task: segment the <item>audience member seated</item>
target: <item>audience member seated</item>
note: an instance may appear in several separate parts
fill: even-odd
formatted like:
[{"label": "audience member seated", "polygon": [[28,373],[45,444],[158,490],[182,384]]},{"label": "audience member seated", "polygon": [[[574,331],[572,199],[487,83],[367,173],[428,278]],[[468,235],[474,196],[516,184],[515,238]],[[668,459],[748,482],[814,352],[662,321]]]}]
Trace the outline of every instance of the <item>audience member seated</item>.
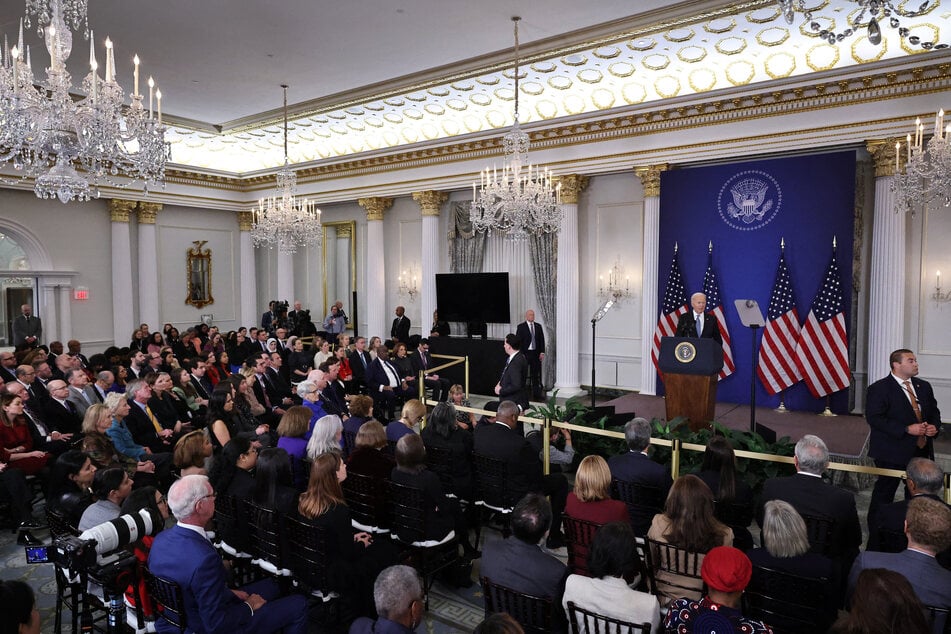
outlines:
[{"label": "audience member seated", "polygon": [[[231,393],[234,401],[231,414],[235,429],[238,434],[257,442],[260,446],[267,447],[275,446],[277,441],[277,433],[271,429],[270,424],[262,422],[255,414],[255,409],[252,404],[253,390],[248,380],[242,374],[233,374],[218,384],[224,386],[230,385],[232,389]],[[258,411],[263,413],[263,407]]]},{"label": "audience member seated", "polygon": [[41,634],[41,620],[33,589],[25,582],[18,580],[1,580],[0,585],[0,632],[12,634]]},{"label": "audience member seated", "polygon": [[472,501],[474,496],[472,465],[473,436],[471,431],[459,425],[454,406],[447,402],[442,402],[437,404],[429,416],[427,425],[420,434],[426,446],[445,450],[449,452],[450,463],[449,467],[452,483],[450,492],[462,500]]},{"label": "audience member seated", "polygon": [[394,457],[383,449],[388,447],[385,430],[381,423],[371,419],[363,424],[357,434],[355,442],[355,449],[347,461],[347,468],[352,473],[366,476],[379,480],[388,480],[396,463]]},{"label": "audience member seated", "polygon": [[[920,496],[928,497],[935,500],[943,501],[940,496],[943,485],[943,473],[935,462],[921,457],[917,457],[910,460],[906,468],[906,483],[908,498],[882,506],[877,511],[874,526],[870,527],[870,531],[867,551],[899,552],[902,548],[881,541],[884,532],[903,536],[905,516],[910,499]],[[945,552],[938,556],[939,562],[945,554],[944,567],[951,567],[945,563],[951,561],[951,553]]]},{"label": "audience member seated", "polygon": [[189,420],[183,421],[178,409],[177,398],[171,393],[172,383],[170,375],[164,372],[151,373],[146,376],[146,381],[152,389],[152,394],[148,401],[148,405],[153,414],[158,420],[160,425],[165,429],[171,429],[178,438],[183,431],[183,427]]},{"label": "audience member seated", "polygon": [[519,499],[529,492],[539,492],[551,497],[552,510],[554,515],[547,543],[547,547],[555,549],[564,546],[564,541],[561,531],[561,518],[570,487],[562,474],[543,475],[542,464],[536,451],[526,439],[515,431],[517,425],[518,405],[511,401],[502,401],[499,405],[495,423],[478,427],[474,436],[474,449],[477,453],[506,463],[508,482],[508,490],[514,499]]},{"label": "audience member seated", "polygon": [[339,370],[341,366],[335,359],[327,361],[320,365],[318,369],[323,375],[327,385],[319,386],[320,390],[321,398],[328,413],[333,413],[341,416],[342,420],[347,418],[348,404],[347,386],[339,379]]},{"label": "audience member seated", "polygon": [[824,594],[828,600],[829,615],[834,619],[837,608],[841,603],[841,580],[837,578],[838,572],[831,559],[821,554],[811,552],[805,523],[802,518],[789,503],[779,500],[770,500],[765,506],[761,540],[764,547],[750,550],[747,554],[754,566],[771,569],[813,579],[824,578],[829,581]]},{"label": "audience member seated", "polygon": [[349,630],[350,634],[405,634],[414,632],[421,623],[425,607],[423,582],[415,568],[403,565],[396,565],[384,569],[377,578],[373,587],[373,597],[378,619],[374,621],[367,617],[361,617],[352,624]]},{"label": "audience member seated", "polygon": [[[651,631],[658,631],[660,620],[660,610],[657,598],[652,595],[631,589],[625,579],[630,578],[642,569],[636,546],[636,539],[624,508],[624,514],[621,520],[606,524],[597,531],[593,540],[587,562],[590,577],[576,574],[570,575],[567,579],[563,600],[566,617],[570,618],[568,611],[568,602],[574,602],[576,606],[597,614],[637,624],[647,622],[651,624]],[[580,632],[586,627],[579,621]]]},{"label": "audience member seated", "polygon": [[63,434],[70,434],[79,435],[82,419],[75,407],[67,398],[69,396],[68,385],[62,379],[52,379],[47,385],[49,396],[42,405],[42,418],[49,427]]},{"label": "audience member seated", "polygon": [[918,496],[909,501],[904,527],[908,542],[907,549],[899,553],[864,552],[858,555],[849,575],[849,596],[853,597],[858,579],[863,570],[871,568],[885,568],[903,575],[910,583],[917,597],[924,605],[941,608],[951,608],[951,571],[942,568],[935,559],[936,554],[948,548],[951,543],[951,509],[942,502],[922,496]]},{"label": "audience member seated", "polygon": [[349,404],[350,417],[343,422],[343,430],[345,435],[348,433],[354,437],[364,423],[372,419],[372,413],[373,403],[372,398],[366,395],[359,394],[352,397]]},{"label": "audience member seated", "polygon": [[[736,470],[736,461],[733,447],[727,439],[719,435],[713,435],[708,442],[704,454],[701,469],[697,476],[706,483],[713,493],[716,504],[725,506],[732,505],[748,508],[750,520],[752,520],[753,494],[752,489],[740,476]],[[753,540],[747,524],[743,526],[730,525],[734,532],[734,545],[744,551],[753,547]]]},{"label": "audience member seated", "polygon": [[127,387],[127,394],[130,400],[130,410],[124,421],[134,440],[138,444],[148,448],[154,453],[170,452],[174,445],[174,430],[163,428],[148,405],[153,390],[144,379],[138,379],[129,383]]},{"label": "audience member seated", "polygon": [[306,521],[325,530],[329,545],[328,578],[334,582],[333,590],[343,592],[361,614],[372,614],[372,607],[369,601],[374,580],[380,571],[396,561],[396,552],[391,539],[385,537],[375,540],[373,536],[365,532],[353,533],[350,513],[344,501],[341,483],[347,476],[347,467],[338,453],[324,453],[315,458],[307,489],[299,498],[298,514]]},{"label": "audience member seated", "polygon": [[[672,483],[669,469],[651,460],[648,454],[652,430],[650,422],[643,418],[637,417],[626,423],[624,430],[625,440],[629,448],[626,453],[611,457],[608,462],[612,478],[658,489],[659,500],[666,499]],[[644,535],[651,525],[652,515],[648,510],[638,510],[638,514],[631,517],[632,527],[637,535]]]},{"label": "audience member seated", "polygon": [[307,456],[312,460],[324,453],[335,453],[342,456],[342,423],[339,417],[334,415],[327,415],[315,422],[312,432],[311,437],[307,445]]},{"label": "audience member seated", "polygon": [[589,455],[584,458],[579,465],[575,478],[573,491],[568,494],[565,511],[568,516],[602,525],[612,522],[629,521],[626,505],[622,502],[610,498],[611,473],[607,463],[600,455]]},{"label": "audience member seated", "polygon": [[700,600],[685,598],[678,599],[670,605],[664,623],[664,629],[669,634],[707,634],[715,632],[719,634],[771,634],[773,630],[765,623],[744,617],[740,608],[742,594],[751,579],[752,567],[749,559],[741,550],[728,546],[718,546],[709,551],[703,560],[701,574],[708,591]]},{"label": "audience member seated", "polygon": [[174,465],[179,471],[180,476],[191,475],[207,475],[207,462],[213,453],[213,447],[205,430],[195,430],[180,438],[174,449],[173,456]]},{"label": "audience member seated", "polygon": [[32,492],[23,472],[16,469],[8,469],[9,461],[9,453],[0,447],[0,501],[9,505],[9,513],[16,527],[15,530],[18,534],[17,542],[19,545],[34,546],[42,545],[42,541],[33,536],[30,531],[41,527],[41,523],[33,519]]},{"label": "audience member seated", "polygon": [[928,634],[941,631],[931,628],[926,621],[924,607],[907,579],[899,573],[891,570],[879,568],[870,568],[862,571],[857,577],[850,611],[842,615],[829,630],[829,634],[890,634],[894,632],[905,634]]},{"label": "audience member seated", "polygon": [[184,402],[188,410],[188,419],[194,422],[200,423],[198,412],[200,407],[198,401],[198,396],[196,391],[190,380],[190,375],[187,369],[183,368],[174,369],[170,374],[172,381],[171,391],[179,400],[179,404]]},{"label": "audience member seated", "polygon": [[400,419],[390,422],[386,427],[388,441],[395,443],[406,434],[415,433],[426,413],[426,408],[420,400],[416,399],[410,399],[403,406]]},{"label": "audience member seated", "polygon": [[308,424],[304,436],[305,441],[309,441],[312,431],[313,425],[321,418],[327,415],[320,393],[320,382],[325,382],[322,378],[315,381],[307,380],[303,381],[298,384],[296,389],[298,395],[302,401],[301,407],[305,407],[308,411]]},{"label": "audience member seated", "polygon": [[34,450],[34,441],[29,426],[23,413],[24,409],[23,401],[18,395],[6,393],[0,397],[0,445],[7,455],[9,468],[17,469],[25,475],[37,475],[43,471],[52,455],[41,450]]},{"label": "audience member seated", "polygon": [[[449,388],[448,398],[448,402],[456,407],[472,407],[471,402],[466,398],[465,391],[460,384],[454,384]],[[476,413],[463,412],[457,409],[456,412],[457,422],[462,429],[474,429],[476,422]]]},{"label": "audience member seated", "polygon": [[[485,544],[482,558],[480,575],[495,583],[521,593],[551,599],[557,616],[564,613],[556,607],[561,605],[568,571],[566,565],[541,548],[552,522],[552,507],[544,496],[536,493],[528,493],[514,506],[510,521],[512,535],[505,539],[494,540]],[[557,618],[554,623],[564,626],[565,619]]]},{"label": "audience member seated", "polygon": [[248,439],[238,437],[229,441],[218,455],[213,459],[211,470],[208,477],[217,494],[230,496],[238,500],[246,501],[250,499],[254,484],[253,471],[256,464],[258,455],[257,450]]},{"label": "audience member seated", "polygon": [[455,530],[456,538],[463,548],[463,556],[470,559],[477,558],[479,553],[473,546],[469,537],[468,525],[457,500],[445,496],[439,477],[426,467],[426,451],[422,440],[418,435],[413,434],[402,437],[397,443],[396,452],[397,466],[392,470],[390,478],[394,483],[421,490],[427,512],[426,539],[439,542],[446,538],[450,531]]},{"label": "audience member seated", "polygon": [[47,502],[48,507],[63,516],[71,527],[77,527],[84,512],[94,501],[90,488],[92,486],[96,469],[89,456],[78,450],[70,450],[61,455],[54,464],[51,471]]},{"label": "audience member seated", "polygon": [[[247,406],[247,411],[260,422],[264,422],[269,424],[274,419],[263,403],[259,402],[255,393],[254,386],[257,380],[254,369],[242,365],[236,375],[244,378],[243,383],[237,391],[241,395],[244,402]],[[232,378],[232,384],[236,385],[236,380]]]},{"label": "audience member seated", "polygon": [[415,393],[399,375],[398,371],[389,360],[389,352],[385,345],[376,345],[375,351],[377,358],[371,363],[367,372],[367,383],[370,395],[374,398],[378,418],[385,416],[387,421],[394,418],[394,409],[398,399],[405,398],[412,398]]},{"label": "audience member seated", "polygon": [[93,493],[98,500],[87,507],[83,513],[78,526],[80,532],[87,530],[109,520],[114,519],[120,516],[120,507],[132,490],[133,481],[125,470],[118,468],[111,468],[96,472],[93,481]]},{"label": "audience member seated", "polygon": [[[182,589],[189,628],[201,632],[244,632],[250,634],[269,633],[283,629],[285,634],[305,634],[307,630],[306,598],[297,594],[279,599],[279,588],[273,580],[267,579],[237,590],[229,589],[227,582],[228,575],[218,553],[208,540],[204,529],[215,513],[215,491],[204,476],[191,475],[174,482],[168,494],[169,507],[179,523],[156,536],[149,555],[148,566],[153,574],[178,583]],[[178,631],[161,618],[156,624],[159,633]]]},{"label": "audience member seated", "polygon": [[215,452],[217,452],[235,437],[239,437],[234,420],[233,413],[234,404],[233,389],[229,383],[214,390],[209,397],[208,402],[206,425]]},{"label": "audience member seated", "polygon": [[[145,486],[132,492],[122,505],[120,511],[121,515],[139,514],[142,509],[147,509],[152,518],[153,526],[157,526],[156,534],[164,528],[170,514],[165,496],[153,486]],[[138,595],[143,598],[142,610],[144,617],[154,621],[154,607],[147,591],[142,572],[146,565],[151,548],[156,535],[142,537],[129,546],[137,559]],[[127,603],[136,607],[136,592],[131,584],[126,589],[125,596]]]},{"label": "audience member seated", "polygon": [[[84,436],[82,443],[82,449],[95,463],[97,470],[103,470],[117,467],[126,471],[130,477],[135,478],[137,486],[156,485],[159,481],[156,463],[146,460],[141,460],[120,453],[106,432],[110,429],[113,423],[112,414],[107,406],[97,403],[87,408],[82,428]],[[163,468],[164,476],[168,477],[168,467]]]},{"label": "audience member seated", "polygon": [[297,489],[302,490],[306,485],[308,475],[302,463],[306,456],[307,441],[304,436],[308,433],[311,411],[306,407],[301,405],[289,408],[278,425],[277,432],[279,437],[277,447],[285,450],[288,455],[291,464],[293,483]]},{"label": "audience member seated", "polygon": [[250,500],[259,506],[276,511],[283,516],[296,512],[299,493],[292,485],[292,477],[289,457],[285,449],[275,448],[261,449],[257,460],[254,477],[254,486]]},{"label": "audience member seated", "polygon": [[290,352],[288,356],[286,365],[292,384],[298,383],[306,378],[308,374],[313,368],[313,355],[309,352],[304,352],[304,341],[297,337],[291,337],[289,340]]},{"label": "audience member seated", "polygon": [[796,475],[770,479],[765,482],[757,515],[757,521],[762,527],[763,507],[768,500],[779,499],[788,502],[808,521],[806,516],[821,517],[833,520],[834,527],[825,553],[836,561],[843,578],[849,570],[862,542],[862,535],[853,494],[823,481],[821,476],[828,466],[829,456],[825,443],[818,436],[806,435],[796,443],[795,454]]},{"label": "audience member seated", "polygon": [[[675,481],[668,496],[663,513],[655,515],[646,536],[650,539],[674,545],[693,553],[698,553],[702,556],[718,546],[731,546],[733,541],[733,531],[713,517],[713,492],[695,475],[683,475]],[[699,580],[658,569],[656,573],[657,589],[664,604],[682,597],[695,601],[700,600],[702,586]],[[668,564],[661,558],[662,552],[657,551],[652,553],[655,559],[655,566]],[[696,591],[688,592],[682,587],[693,587]],[[749,564],[747,557],[743,554],[743,559]]]}]

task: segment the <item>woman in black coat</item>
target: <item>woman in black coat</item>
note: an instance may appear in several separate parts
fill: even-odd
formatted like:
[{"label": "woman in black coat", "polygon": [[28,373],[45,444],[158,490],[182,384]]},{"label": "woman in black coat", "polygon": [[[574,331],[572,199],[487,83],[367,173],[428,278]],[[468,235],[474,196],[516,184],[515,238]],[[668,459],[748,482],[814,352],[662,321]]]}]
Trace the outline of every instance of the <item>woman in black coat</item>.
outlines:
[{"label": "woman in black coat", "polygon": [[450,492],[462,500],[472,501],[474,494],[472,467],[473,437],[471,432],[458,427],[455,407],[447,402],[439,402],[429,416],[427,425],[420,434],[425,446],[448,450],[450,454],[449,468],[452,480],[452,484]]}]

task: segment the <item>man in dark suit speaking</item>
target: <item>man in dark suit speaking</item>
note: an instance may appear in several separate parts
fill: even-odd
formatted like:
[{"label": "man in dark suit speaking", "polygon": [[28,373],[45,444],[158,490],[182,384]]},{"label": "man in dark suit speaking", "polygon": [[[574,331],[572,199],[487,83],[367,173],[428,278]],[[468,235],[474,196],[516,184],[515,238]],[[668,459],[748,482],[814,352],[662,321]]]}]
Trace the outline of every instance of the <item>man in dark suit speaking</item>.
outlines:
[{"label": "man in dark suit speaking", "polygon": [[[940,432],[941,416],[931,385],[917,377],[919,371],[917,359],[911,350],[899,349],[890,354],[891,374],[871,384],[867,389],[865,411],[867,421],[871,429],[868,456],[874,459],[877,467],[900,470],[904,470],[911,458],[918,456],[934,459],[933,438]],[[879,507],[892,502],[899,483],[899,478],[879,476],[871,496],[868,517],[869,527],[875,527],[875,514]]]},{"label": "man in dark suit speaking", "polygon": [[722,341],[718,321],[714,314],[704,312],[706,307],[706,298],[705,294],[698,292],[691,295],[691,310],[681,315],[678,321],[676,332],[676,337],[712,338],[722,345]]}]

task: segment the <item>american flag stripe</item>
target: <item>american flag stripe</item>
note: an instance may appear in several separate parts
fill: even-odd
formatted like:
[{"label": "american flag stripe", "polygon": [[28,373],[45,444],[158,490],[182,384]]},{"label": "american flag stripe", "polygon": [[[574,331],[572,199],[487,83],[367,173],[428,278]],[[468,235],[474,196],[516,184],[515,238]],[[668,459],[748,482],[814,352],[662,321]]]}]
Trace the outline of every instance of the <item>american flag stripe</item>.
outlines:
[{"label": "american flag stripe", "polygon": [[675,335],[678,321],[680,316],[688,311],[688,306],[685,304],[676,309],[675,312],[661,315],[653,336],[651,352],[651,359],[655,366],[658,367],[659,350],[662,337]]},{"label": "american flag stripe", "polygon": [[726,323],[722,305],[710,311],[717,317],[719,330],[721,335],[724,358],[724,364],[719,376],[721,380],[732,374],[735,370],[735,364],[733,358],[730,335]]},{"label": "american flag stripe", "polygon": [[651,357],[654,367],[659,370],[658,361],[661,338],[665,336],[671,336],[675,334],[679,316],[688,310],[686,291],[679,265],[677,250],[676,244],[663,299],[660,316],[652,338]]},{"label": "american flag stripe", "polygon": [[802,378],[794,359],[800,328],[797,308],[793,308],[778,318],[767,322],[759,354],[758,373],[761,381],[769,394],[774,395],[800,381]]},{"label": "american flag stripe", "polygon": [[707,303],[706,309],[717,317],[722,344],[722,348],[724,360],[722,368],[719,374],[719,379],[721,380],[731,375],[735,370],[731,344],[731,340],[720,298],[719,286],[716,274],[713,268],[712,243],[711,244],[707,268],[704,275],[703,292],[706,297]]},{"label": "american flag stripe", "polygon": [[843,297],[839,272],[834,254],[823,283],[802,329],[796,352],[796,362],[812,395],[817,398],[848,388],[850,381],[850,374],[848,358],[848,342],[844,313],[842,309]]}]

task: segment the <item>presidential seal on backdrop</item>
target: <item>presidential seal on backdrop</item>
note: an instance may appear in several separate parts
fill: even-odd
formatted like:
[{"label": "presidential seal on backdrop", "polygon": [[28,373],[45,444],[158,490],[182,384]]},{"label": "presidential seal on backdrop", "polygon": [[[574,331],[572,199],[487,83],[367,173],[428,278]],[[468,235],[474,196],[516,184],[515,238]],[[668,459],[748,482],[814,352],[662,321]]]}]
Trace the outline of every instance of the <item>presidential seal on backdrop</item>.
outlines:
[{"label": "presidential seal on backdrop", "polygon": [[760,170],[746,170],[736,174],[723,183],[718,196],[717,207],[721,219],[732,228],[743,231],[750,231],[759,229],[768,224],[780,211],[782,200],[782,192],[776,180],[769,174]]}]

